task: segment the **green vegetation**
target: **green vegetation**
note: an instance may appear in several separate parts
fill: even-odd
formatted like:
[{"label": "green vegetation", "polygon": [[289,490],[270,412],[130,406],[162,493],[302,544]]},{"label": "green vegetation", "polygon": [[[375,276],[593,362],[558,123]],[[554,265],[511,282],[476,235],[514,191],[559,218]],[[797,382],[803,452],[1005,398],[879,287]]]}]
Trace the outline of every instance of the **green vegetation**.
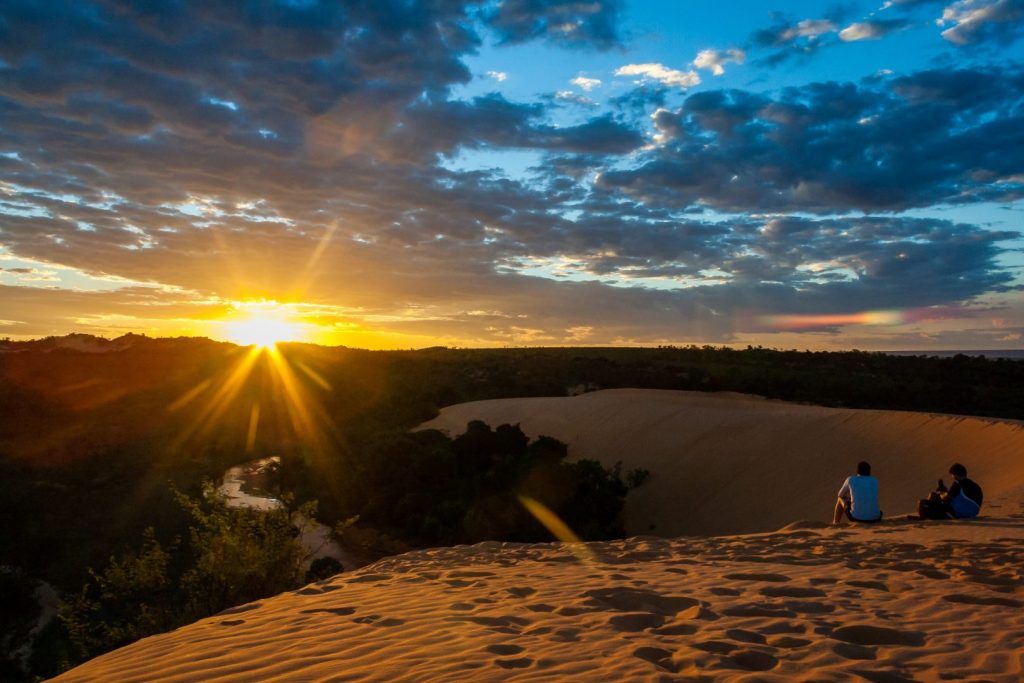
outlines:
[{"label": "green vegetation", "polygon": [[[264,512],[229,508],[210,491],[199,501],[179,494],[179,501],[192,520],[187,541],[161,545],[152,529],[146,531],[141,549],[110,558],[103,572],[90,571],[90,579],[79,593],[68,597],[60,616],[76,652],[83,660],[153,634],[160,633],[238,605],[302,586],[303,553],[287,507]],[[315,504],[306,504],[297,511],[305,520],[314,520]]]},{"label": "green vegetation", "polygon": [[[594,540],[624,536],[619,517],[628,488],[616,469],[607,469],[593,461],[566,462],[567,446],[553,438],[541,437],[531,442],[518,426],[502,425],[493,430],[481,421],[470,422],[465,433],[452,439],[435,430],[381,434],[363,444],[363,457],[354,462],[340,506],[343,514],[359,515],[360,522],[385,531],[414,545],[427,546],[473,543],[491,539],[510,541],[549,541],[550,533],[521,505],[520,495],[535,499],[557,515],[583,539]],[[300,490],[313,491],[316,487],[317,471],[304,465],[301,472],[288,476]]]}]

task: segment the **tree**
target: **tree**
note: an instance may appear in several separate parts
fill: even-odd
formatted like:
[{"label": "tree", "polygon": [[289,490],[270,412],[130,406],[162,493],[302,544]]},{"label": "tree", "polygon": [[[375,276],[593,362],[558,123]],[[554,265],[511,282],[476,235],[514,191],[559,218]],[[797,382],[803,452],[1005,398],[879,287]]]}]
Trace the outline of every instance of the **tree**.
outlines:
[{"label": "tree", "polygon": [[110,559],[103,572],[89,571],[90,577],[80,593],[70,598],[59,614],[79,655],[85,660],[143,637],[165,631],[238,605],[302,586],[302,563],[306,559],[292,515],[304,525],[315,524],[315,502],[308,503],[291,512],[289,505],[268,511],[229,508],[208,483],[203,497],[195,500],[177,491],[176,498],[192,519],[187,542],[174,541],[164,548],[151,528],[146,531],[140,548]]},{"label": "tree", "polygon": [[119,558],[111,557],[107,566],[101,573],[89,570],[90,578],[79,594],[69,597],[59,614],[80,657],[85,659],[153,634],[169,630],[182,623],[177,601],[176,588],[169,575],[170,555],[156,538],[151,528],[146,530],[141,548],[137,551],[128,551]]}]

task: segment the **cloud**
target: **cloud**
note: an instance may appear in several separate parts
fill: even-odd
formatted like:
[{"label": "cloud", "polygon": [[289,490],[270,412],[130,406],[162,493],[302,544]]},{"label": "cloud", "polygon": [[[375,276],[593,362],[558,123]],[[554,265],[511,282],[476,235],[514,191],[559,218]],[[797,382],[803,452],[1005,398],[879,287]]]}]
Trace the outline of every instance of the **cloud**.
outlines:
[{"label": "cloud", "polygon": [[628,64],[617,69],[615,73],[618,76],[637,76],[658,81],[667,86],[683,88],[689,88],[700,84],[701,80],[698,74],[693,70],[685,72],[669,68],[659,63],[644,63],[642,64]]},{"label": "cloud", "polygon": [[798,42],[802,39],[808,42],[812,42],[822,35],[834,32],[838,29],[832,21],[825,19],[805,19],[801,20],[781,19],[769,28],[757,31],[754,35],[754,42],[762,47],[778,47],[790,45]]},{"label": "cloud", "polygon": [[508,76],[506,72],[500,71],[496,71],[492,70],[487,72],[487,75],[498,82],[502,82],[506,80]]},{"label": "cloud", "polygon": [[906,20],[870,20],[851,24],[838,33],[840,40],[848,42],[879,39],[908,25]]},{"label": "cloud", "polygon": [[584,2],[577,0],[503,0],[485,14],[487,23],[504,43],[520,43],[540,38],[568,47],[594,47],[598,49],[609,49],[621,44],[618,26],[622,9],[620,0],[591,0]]},{"label": "cloud", "polygon": [[788,60],[798,58],[807,58],[829,43],[828,38],[833,36],[838,29],[836,23],[831,19],[804,19],[798,20],[779,15],[771,26],[754,32],[751,38],[752,45],[758,49],[772,51],[758,61],[765,66],[776,66]]},{"label": "cloud", "polygon": [[580,75],[570,81],[572,83],[585,91],[590,92],[595,88],[600,86],[602,82],[600,79],[590,78]]},{"label": "cloud", "polygon": [[962,204],[983,201],[1011,201],[1024,196],[1024,186],[1017,180],[1024,169],[1024,156],[1004,151],[1024,148],[1024,117],[1019,106],[1024,98],[1024,76],[1015,70],[987,69],[933,70],[875,83],[819,83],[785,89],[777,98],[739,90],[708,91],[690,95],[679,109],[661,113],[655,123],[665,141],[637,167],[603,172],[598,185],[610,191],[622,192],[647,203],[691,208],[705,206],[727,211],[805,211],[827,213],[854,211],[896,211],[942,203]]},{"label": "cloud", "polygon": [[783,42],[791,42],[799,38],[815,38],[822,34],[832,32],[836,30],[835,24],[829,20],[819,19],[806,19],[798,22],[794,25],[786,28],[780,33],[778,39]]},{"label": "cloud", "polygon": [[918,7],[942,3],[948,0],[887,0],[883,4],[881,9],[887,9],[894,6],[901,8],[910,9]]},{"label": "cloud", "polygon": [[985,41],[992,41],[1001,45],[1009,44],[1019,39],[1024,31],[1024,0],[961,0],[946,7],[937,23],[941,26],[954,24],[942,32],[943,38],[957,45],[970,45]]},{"label": "cloud", "polygon": [[567,91],[557,91],[554,96],[557,101],[569,102],[590,107],[597,106],[597,103],[593,100],[585,96],[579,94],[575,92],[566,90]]},{"label": "cloud", "polygon": [[[15,279],[35,272],[1,272],[4,319],[19,320],[18,334],[52,334],[70,330],[204,333],[203,321],[223,315],[232,299],[261,298],[309,302],[323,323],[355,345],[379,332],[391,345],[492,344],[526,338],[589,343],[734,340],[745,331],[747,310],[783,315],[846,314],[877,307],[961,306],[1012,287],[1012,274],[1004,262],[1007,234],[980,226],[897,215],[904,209],[1024,198],[1023,77],[1016,66],[947,68],[863,81],[814,83],[765,92],[723,89],[687,94],[700,77],[653,63],[622,67],[644,81],[597,110],[560,107],[564,92],[530,101],[460,94],[475,74],[465,64],[485,41],[543,40],[573,47],[610,47],[618,37],[618,4],[585,2],[425,3],[281,3],[261,10],[237,3],[117,4],[51,0],[42,13],[35,4],[11,0],[0,5],[0,174],[0,242],[15,258],[3,265],[59,271],[60,283]],[[793,44],[826,39],[813,25],[794,23]],[[478,160],[469,171],[451,162],[466,155]],[[508,158],[530,170],[507,173]],[[581,29],[562,31],[572,15]],[[111,291],[83,291],[102,281]]]},{"label": "cloud", "polygon": [[743,64],[746,56],[744,51],[740,49],[716,50],[706,49],[699,52],[692,64],[699,69],[711,70],[714,75],[719,76],[724,74],[724,64],[728,63]]}]

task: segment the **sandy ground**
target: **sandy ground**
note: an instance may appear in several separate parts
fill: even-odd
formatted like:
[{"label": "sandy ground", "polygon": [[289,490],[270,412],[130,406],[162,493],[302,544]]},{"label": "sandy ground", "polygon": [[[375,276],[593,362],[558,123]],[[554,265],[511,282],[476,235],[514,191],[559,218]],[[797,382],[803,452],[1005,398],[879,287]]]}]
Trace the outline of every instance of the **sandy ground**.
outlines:
[{"label": "sandy ground", "polygon": [[488,680],[682,681],[870,681],[874,683],[949,680],[1020,682],[1024,660],[1024,519],[1007,517],[964,522],[891,522],[869,528],[818,529],[808,522],[777,533],[744,536],[664,539],[640,537],[620,542],[570,545],[493,543],[421,551],[384,559],[364,569],[257,603],[241,606],[170,633],[152,637],[98,658],[60,677],[59,681],[445,681]]},{"label": "sandy ground", "polygon": [[[582,544],[483,544],[410,552],[150,638],[97,658],[57,679],[61,681],[443,681],[540,680],[621,681],[866,681],[880,683],[947,680],[1017,682],[1024,680],[1024,432],[1019,424],[924,414],[824,409],[730,395],[624,390],[568,398],[481,402],[449,408],[432,424],[459,432],[468,419],[520,423],[529,434],[549,434],[570,443],[570,455],[649,468],[653,477],[630,495],[626,513],[630,532],[658,533],[618,542]],[[860,457],[871,459],[881,480],[885,510],[907,512],[956,459],[987,489],[984,516],[974,521],[918,522],[893,517],[877,525],[827,528],[836,489]]]},{"label": "sandy ground", "polygon": [[908,412],[836,409],[774,401],[738,394],[625,389],[599,391],[572,397],[509,399],[466,403],[445,408],[439,417],[423,426],[453,433],[463,432],[468,421],[479,418],[493,427],[503,423],[519,424],[529,436],[548,435],[568,443],[571,458],[593,458],[609,466],[620,460],[624,468],[645,467],[652,477],[628,496],[625,513],[626,531],[632,535],[730,534],[771,531],[798,519],[830,520],[838,489],[860,459],[868,460],[880,482],[881,509],[890,516],[915,511],[917,502],[936,486],[953,462],[962,462],[986,492],[985,514],[1015,513],[1024,499],[1024,426],[1013,422]]}]

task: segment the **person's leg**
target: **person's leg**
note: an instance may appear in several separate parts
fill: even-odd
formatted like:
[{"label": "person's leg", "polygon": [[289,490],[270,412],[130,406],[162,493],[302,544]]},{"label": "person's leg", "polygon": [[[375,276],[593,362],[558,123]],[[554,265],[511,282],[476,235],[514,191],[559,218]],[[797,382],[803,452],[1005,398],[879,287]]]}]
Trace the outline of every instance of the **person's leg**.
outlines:
[{"label": "person's leg", "polygon": [[919,501],[918,509],[919,517],[923,519],[939,520],[948,519],[948,514],[944,504],[940,501],[936,501],[931,498]]},{"label": "person's leg", "polygon": [[832,524],[837,526],[842,520],[843,516],[849,514],[846,507],[845,502],[842,498],[838,498],[835,506]]}]

